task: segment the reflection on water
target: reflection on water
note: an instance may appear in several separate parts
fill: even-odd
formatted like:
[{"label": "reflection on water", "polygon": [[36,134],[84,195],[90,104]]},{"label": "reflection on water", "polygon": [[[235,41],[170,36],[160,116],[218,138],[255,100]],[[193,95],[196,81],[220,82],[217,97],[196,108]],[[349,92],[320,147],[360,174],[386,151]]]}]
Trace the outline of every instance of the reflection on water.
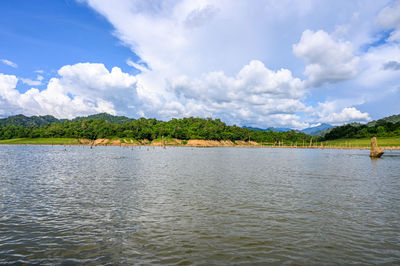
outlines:
[{"label": "reflection on water", "polygon": [[381,160],[370,160],[368,151],[350,150],[250,149],[244,148],[181,148],[129,149],[117,147],[67,147],[66,152],[62,146],[0,146],[0,263],[58,264],[63,263],[125,264],[184,263],[219,264],[260,263],[385,263],[394,264],[400,262],[400,153],[387,152]]}]

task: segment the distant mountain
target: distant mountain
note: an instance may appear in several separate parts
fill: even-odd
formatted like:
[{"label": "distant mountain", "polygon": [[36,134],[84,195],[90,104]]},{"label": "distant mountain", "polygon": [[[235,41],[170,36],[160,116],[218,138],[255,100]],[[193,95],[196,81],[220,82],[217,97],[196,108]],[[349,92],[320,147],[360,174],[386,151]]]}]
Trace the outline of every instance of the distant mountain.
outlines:
[{"label": "distant mountain", "polygon": [[26,127],[31,126],[42,126],[53,123],[61,123],[65,121],[87,120],[90,119],[102,119],[111,123],[123,124],[130,121],[134,121],[134,119],[123,116],[115,116],[105,113],[98,113],[100,114],[90,115],[86,117],[77,117],[71,120],[65,119],[58,119],[50,115],[40,116],[34,116],[28,117],[22,114],[11,116],[7,118],[0,119],[0,126],[14,125],[15,126],[22,126]]},{"label": "distant mountain", "polygon": [[298,132],[300,131],[289,128],[272,128],[273,130],[271,131],[278,132],[284,132],[293,131],[291,130]]},{"label": "distant mountain", "polygon": [[[243,128],[249,129],[252,130],[261,131],[278,132],[286,132],[291,131],[294,129],[288,128],[279,128],[269,127],[265,129],[254,127],[250,127],[244,126]],[[294,131],[299,132],[298,130],[294,130]]]},{"label": "distant mountain", "polygon": [[34,116],[28,117],[24,115],[20,114],[18,115],[11,116],[7,118],[0,119],[0,126],[4,126],[11,125],[28,127],[29,126],[43,126],[52,123],[59,123],[64,121],[66,120],[61,120],[54,117],[50,115],[40,116]]},{"label": "distant mountain", "polygon": [[320,135],[323,131],[325,131],[334,127],[335,126],[333,126],[329,124],[323,123],[318,126],[312,127],[311,127],[301,130],[301,132],[314,136]]},{"label": "distant mountain", "polygon": [[245,128],[258,131],[262,131],[279,132],[286,132],[294,130],[296,132],[301,132],[305,134],[310,134],[308,135],[316,136],[320,134],[322,132],[330,129],[334,127],[333,126],[328,124],[323,123],[321,125],[304,129],[299,131],[300,130],[296,130],[289,128],[279,128],[269,127],[265,129],[254,127],[249,127],[245,126],[244,128]]},{"label": "distant mountain", "polygon": [[123,124],[127,122],[134,121],[135,119],[130,118],[123,116],[114,116],[107,113],[100,113],[98,114],[90,115],[86,117],[77,117],[72,120],[72,121],[79,120],[98,119],[102,119],[108,122],[112,123]]}]

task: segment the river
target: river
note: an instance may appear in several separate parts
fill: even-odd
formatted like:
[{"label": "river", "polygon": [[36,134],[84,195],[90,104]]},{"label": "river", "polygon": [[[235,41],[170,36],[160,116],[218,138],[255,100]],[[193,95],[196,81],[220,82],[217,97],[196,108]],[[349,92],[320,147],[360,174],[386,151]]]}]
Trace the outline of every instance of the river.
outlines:
[{"label": "river", "polygon": [[55,264],[236,264],[276,263],[283,264],[400,264],[400,152],[388,152],[380,159],[370,159],[367,151],[353,150],[278,149],[268,148],[243,148],[137,147],[133,149],[120,147],[58,146],[0,146],[0,263]]}]

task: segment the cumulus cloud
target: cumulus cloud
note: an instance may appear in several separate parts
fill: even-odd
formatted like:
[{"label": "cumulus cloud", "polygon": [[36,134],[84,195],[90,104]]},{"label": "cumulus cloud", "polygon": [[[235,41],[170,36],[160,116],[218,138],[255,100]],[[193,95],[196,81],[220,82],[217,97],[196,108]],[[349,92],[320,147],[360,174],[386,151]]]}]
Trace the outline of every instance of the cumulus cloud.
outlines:
[{"label": "cumulus cloud", "polygon": [[308,82],[310,86],[317,87],[327,83],[335,83],[353,78],[357,74],[359,58],[353,55],[353,48],[350,42],[335,40],[329,34],[322,30],[315,32],[307,30],[303,32],[299,43],[293,45],[293,51],[296,56],[305,60],[307,64],[304,74],[308,77]]},{"label": "cumulus cloud", "polygon": [[[127,64],[141,71],[137,76],[137,94],[142,103],[140,113],[165,119],[190,115],[218,117],[229,123],[252,124],[259,126],[278,126],[284,123],[298,127],[305,126],[304,116],[315,112],[314,108],[305,104],[306,100],[312,93],[311,88],[329,84],[340,94],[357,94],[358,87],[352,88],[338,85],[346,82],[361,85],[360,77],[373,69],[365,64],[372,62],[367,60],[359,48],[371,39],[371,27],[374,16],[384,4],[380,5],[370,2],[360,5],[354,2],[346,2],[346,9],[342,8],[344,2],[339,1],[329,6],[320,4],[316,1],[282,1],[278,4],[272,1],[253,1],[251,6],[245,1],[194,1],[186,0],[166,2],[126,1],[86,0],[87,4],[106,18],[115,28],[114,34],[139,57],[146,66],[127,60]],[[305,81],[295,77],[300,68],[294,56],[303,59],[306,63],[304,74]],[[344,114],[351,118],[346,108],[355,108],[348,105],[334,110],[339,120],[343,121]],[[344,25],[343,20],[329,14],[340,12],[347,21]],[[319,31],[303,30],[314,28],[316,19],[325,23],[318,23]],[[336,28],[334,33],[328,35],[326,28]],[[387,60],[376,65],[380,70]],[[324,96],[320,96],[322,101],[326,100]]]},{"label": "cumulus cloud", "polygon": [[[370,39],[372,19],[384,4],[378,5],[371,1],[360,6],[357,2],[335,1],[330,5],[320,5],[319,1],[274,1],[254,0],[250,6],[245,0],[232,1],[218,0],[193,1],[189,0],[170,1],[118,0],[80,0],[102,15],[115,27],[113,34],[136,54],[132,58],[140,57],[138,61],[126,60],[126,64],[136,69],[131,71],[137,75],[124,73],[117,67],[108,70],[101,64],[81,63],[60,68],[57,76],[49,80],[46,89],[40,90],[33,88],[24,93],[15,89],[8,89],[15,97],[1,99],[3,108],[6,101],[16,108],[23,108],[22,99],[26,101],[27,110],[32,114],[49,113],[62,117],[68,117],[102,111],[133,116],[142,116],[169,119],[173,117],[195,116],[220,118],[227,123],[263,127],[272,126],[302,128],[309,126],[309,122],[328,122],[336,124],[353,120],[359,121],[368,119],[369,115],[356,110],[354,100],[346,105],[337,104],[334,100],[353,93],[359,98],[359,91],[370,90],[370,94],[386,90],[378,84],[392,86],[397,80],[394,62],[400,62],[396,46],[369,48],[367,52],[359,48]],[[395,18],[381,24],[389,30],[397,29]],[[36,86],[43,81],[39,77],[35,80],[20,79],[20,84],[24,82]],[[321,87],[318,97],[313,98],[313,87]],[[393,17],[397,17],[392,5],[386,12]],[[315,104],[328,100],[331,107]],[[327,29],[337,28],[332,34],[328,34]],[[328,15],[341,12],[341,17]],[[303,60],[306,64],[303,77],[299,78],[304,69]],[[324,95],[329,89],[335,93]],[[304,29],[322,29],[314,31]],[[322,87],[330,83],[328,88]],[[310,115],[314,118],[306,120]]]},{"label": "cumulus cloud", "polygon": [[[148,67],[128,60],[127,64],[141,71],[137,78],[137,92],[142,104],[141,109],[145,115],[167,119],[192,115],[204,117],[209,116],[222,118],[229,123],[247,124],[256,123],[260,126],[282,125],[284,122],[297,127],[306,125],[299,122],[301,118],[296,113],[308,108],[301,102],[307,92],[303,81],[293,76],[290,70],[284,68],[276,70],[269,69],[259,60],[251,60],[246,53],[254,53],[255,59],[265,53],[265,47],[259,46],[259,42],[253,40],[266,33],[274,31],[276,27],[258,28],[256,18],[264,19],[265,12],[272,12],[279,7],[271,6],[262,1],[254,2],[257,7],[251,7],[243,1],[232,2],[216,1],[181,1],[166,3],[149,4],[144,1],[121,1],[116,5],[107,1],[95,0],[87,0],[89,5],[108,19],[115,26],[115,35],[134,51]],[[260,16],[248,17],[253,11],[259,12]],[[248,8],[250,12],[238,12]],[[237,26],[232,26],[228,20]],[[288,9],[295,9],[293,5]],[[251,33],[250,28],[256,30]]]},{"label": "cumulus cloud", "polygon": [[[225,117],[234,123],[243,124],[247,121],[257,121],[258,125],[289,125],[296,128],[307,126],[308,124],[299,122],[299,118],[295,113],[304,111],[308,108],[301,101],[306,92],[304,88],[304,82],[297,78],[293,77],[290,71],[286,69],[282,69],[278,71],[273,71],[265,67],[264,63],[254,60],[242,68],[236,76],[229,76],[221,72],[214,72],[208,73],[197,79],[191,79],[184,76],[174,79],[170,84],[170,88],[181,102],[186,104],[180,106],[181,112],[196,113],[201,110],[218,117]],[[196,109],[192,110],[195,105]]]},{"label": "cumulus cloud", "polygon": [[323,122],[335,124],[340,124],[352,122],[367,122],[372,120],[369,115],[368,113],[363,113],[353,107],[347,107],[349,108],[344,108],[341,112],[337,113],[332,113],[324,117],[321,117],[320,121]]},{"label": "cumulus cloud", "polygon": [[400,79],[396,69],[400,60],[400,46],[393,43],[390,43],[379,46],[369,48],[368,52],[361,57],[360,64],[362,70],[356,81],[356,86],[363,88],[364,92],[370,92],[374,98],[375,97],[383,94],[387,90],[398,86]]},{"label": "cumulus cloud", "polygon": [[338,104],[332,100],[331,102],[319,103],[315,110],[315,115],[317,115],[317,120],[320,122],[329,123],[334,125],[338,125],[351,122],[367,122],[372,120],[368,113],[364,113],[358,110],[354,107],[346,107],[338,111]]},{"label": "cumulus cloud", "polygon": [[4,64],[14,68],[17,68],[18,66],[17,64],[9,60],[5,59],[0,59],[0,63],[1,62]]},{"label": "cumulus cloud", "polygon": [[[50,79],[45,90],[40,91],[36,88],[32,88],[24,93],[20,93],[16,88],[18,80],[17,76],[0,74],[0,98],[3,103],[1,112],[6,113],[11,110],[15,113],[22,113],[30,115],[40,115],[51,114],[60,118],[72,118],[80,115],[84,115],[102,112],[106,112],[112,114],[117,114],[119,108],[127,109],[125,99],[135,108],[136,82],[135,77],[123,72],[119,68],[115,67],[109,72],[103,64],[80,63],[75,65],[68,65],[63,67],[58,71],[59,77]],[[120,103],[122,106],[115,106]]]},{"label": "cumulus cloud", "polygon": [[378,15],[377,20],[379,24],[383,29],[388,30],[392,30],[391,34],[390,35],[387,40],[388,41],[392,42],[394,41],[399,42],[400,40],[400,1],[396,1],[392,6],[388,6],[382,9]]}]

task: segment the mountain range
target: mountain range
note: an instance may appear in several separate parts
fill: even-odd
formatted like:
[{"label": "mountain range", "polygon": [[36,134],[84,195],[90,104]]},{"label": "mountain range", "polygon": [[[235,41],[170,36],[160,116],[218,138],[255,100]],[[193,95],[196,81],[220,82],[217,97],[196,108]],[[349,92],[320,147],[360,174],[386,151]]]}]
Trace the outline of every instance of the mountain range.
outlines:
[{"label": "mountain range", "polygon": [[[0,126],[12,125],[28,127],[29,126],[42,126],[53,123],[61,123],[69,119],[58,119],[53,116],[49,115],[41,116],[34,116],[28,117],[24,115],[20,114],[1,119],[0,120]],[[115,116],[105,113],[100,113],[98,114],[90,115],[86,117],[77,117],[69,121],[81,120],[96,119],[102,119],[111,123],[123,124],[130,121],[134,121],[135,119],[130,118],[123,116]]]},{"label": "mountain range", "polygon": [[[123,124],[127,122],[134,121],[135,119],[124,116],[116,116],[106,113],[101,113],[97,114],[91,115],[84,117],[77,117],[71,120],[65,119],[58,119],[53,116],[49,115],[39,116],[33,116],[29,117],[21,114],[16,115],[1,119],[0,120],[0,126],[4,126],[11,125],[28,127],[31,126],[42,126],[53,123],[61,123],[65,121],[85,120],[92,119],[102,119],[111,123]],[[301,130],[295,130],[293,131],[300,132],[314,136],[320,136],[325,134],[335,127],[329,124],[323,123],[317,126],[311,127]],[[383,121],[395,123],[400,121],[400,115],[392,115],[381,119],[372,121],[367,124],[367,126],[372,127],[376,125],[379,121]],[[258,131],[285,132],[294,130],[290,128],[279,128],[269,127],[265,129],[254,127],[243,126],[245,128]],[[360,125],[355,123],[351,123],[354,125]]]},{"label": "mountain range", "polygon": [[333,126],[329,124],[323,123],[317,126],[311,127],[301,130],[296,130],[289,128],[279,128],[269,127],[265,129],[253,127],[244,127],[246,128],[258,131],[262,131],[281,132],[285,132],[294,130],[296,132],[300,132],[314,136],[320,135],[321,133],[334,127],[335,126]]}]

